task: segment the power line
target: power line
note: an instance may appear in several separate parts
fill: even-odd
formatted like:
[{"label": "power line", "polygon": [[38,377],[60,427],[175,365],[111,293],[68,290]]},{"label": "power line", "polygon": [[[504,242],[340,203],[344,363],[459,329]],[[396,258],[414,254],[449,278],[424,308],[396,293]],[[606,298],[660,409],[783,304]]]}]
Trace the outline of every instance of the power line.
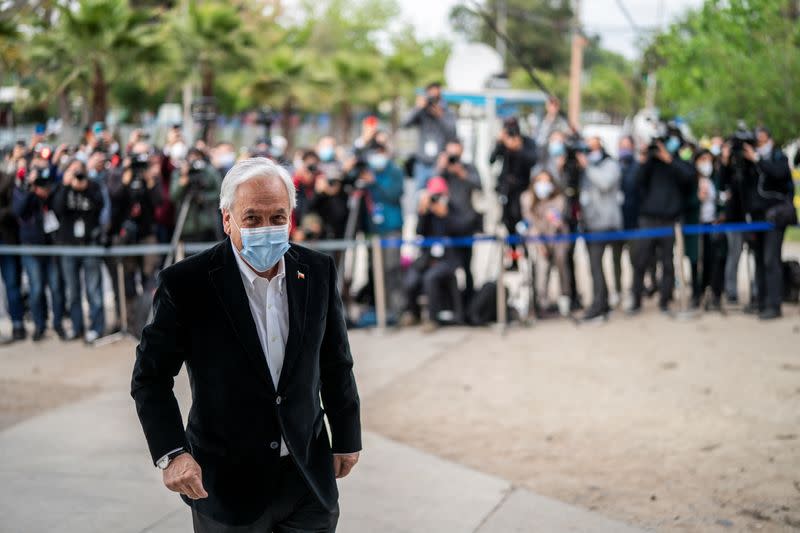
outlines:
[{"label": "power line", "polygon": [[622,0],[616,0],[617,5],[633,30],[638,33],[640,31],[637,24],[631,14]]}]

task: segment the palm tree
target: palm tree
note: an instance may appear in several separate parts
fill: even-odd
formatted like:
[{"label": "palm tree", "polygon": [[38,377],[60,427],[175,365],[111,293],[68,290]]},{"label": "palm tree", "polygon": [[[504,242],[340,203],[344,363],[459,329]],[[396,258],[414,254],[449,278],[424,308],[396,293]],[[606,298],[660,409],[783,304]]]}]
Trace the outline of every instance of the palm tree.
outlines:
[{"label": "palm tree", "polygon": [[[200,94],[206,101],[214,101],[216,77],[218,73],[249,66],[250,58],[248,54],[254,43],[251,33],[243,28],[242,15],[239,10],[228,2],[220,0],[210,0],[201,2],[194,0],[186,0],[185,4],[172,12],[171,24],[166,27],[172,35],[178,66],[177,73],[183,77],[198,78],[200,83]],[[212,132],[207,127],[205,135],[210,138]]]},{"label": "palm tree", "polygon": [[131,9],[126,0],[80,0],[70,5],[57,5],[58,15],[56,23],[52,27],[33,36],[29,53],[34,67],[51,81],[50,92],[57,95],[64,94],[81,80],[87,80],[90,93],[89,119],[95,121],[104,121],[108,110],[108,94],[110,83],[141,65],[155,65],[163,59],[163,49],[155,34],[151,11]]}]

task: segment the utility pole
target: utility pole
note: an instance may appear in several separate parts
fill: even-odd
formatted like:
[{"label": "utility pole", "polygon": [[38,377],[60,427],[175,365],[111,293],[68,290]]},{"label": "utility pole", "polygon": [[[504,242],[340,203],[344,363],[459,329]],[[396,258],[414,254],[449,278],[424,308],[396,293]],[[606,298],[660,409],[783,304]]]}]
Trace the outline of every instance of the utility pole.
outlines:
[{"label": "utility pole", "polygon": [[[496,5],[497,11],[496,15],[497,25],[499,32],[506,36],[508,35],[507,28],[508,21],[507,0],[496,0]],[[506,60],[507,48],[505,40],[498,34],[496,37],[495,49],[502,59],[504,70],[506,66]]]},{"label": "utility pole", "polygon": [[580,129],[581,98],[581,79],[583,67],[583,50],[587,43],[582,33],[580,20],[581,4],[581,0],[573,0],[573,12],[572,35],[568,108],[568,118],[571,126]]}]

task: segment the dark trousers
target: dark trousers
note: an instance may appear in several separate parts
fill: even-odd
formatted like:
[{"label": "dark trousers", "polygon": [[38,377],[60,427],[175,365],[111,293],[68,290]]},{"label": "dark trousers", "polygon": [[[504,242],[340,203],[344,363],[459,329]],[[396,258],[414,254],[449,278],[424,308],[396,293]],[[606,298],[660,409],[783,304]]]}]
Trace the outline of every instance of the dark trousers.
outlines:
[{"label": "dark trousers", "polygon": [[711,288],[714,298],[720,298],[724,287],[725,277],[725,269],[727,257],[727,247],[726,236],[723,234],[706,234],[702,236],[701,258],[698,262],[703,271],[695,278],[695,272],[693,272],[693,297],[697,299],[701,298],[707,287]]},{"label": "dark trousers", "polygon": [[254,523],[243,526],[231,526],[220,523],[192,509],[194,533],[335,533],[339,515],[338,507],[334,512],[330,511],[322,505],[308,487],[291,458],[287,457],[281,460],[278,489],[274,498],[263,515]]},{"label": "dark trousers", "polygon": [[606,241],[591,241],[587,243],[589,257],[593,291],[593,298],[590,310],[606,311],[609,307],[608,300],[608,289],[603,268],[603,256],[607,245],[612,244]]},{"label": "dark trousers", "polygon": [[435,320],[439,312],[448,308],[451,293],[450,289],[455,277],[455,268],[448,261],[437,261],[423,269],[412,267],[407,273],[404,282],[407,298],[408,308],[414,315],[419,316],[420,312],[417,302],[418,297],[422,292],[426,295],[428,302],[429,318]]},{"label": "dark trousers", "polygon": [[60,265],[57,257],[37,256],[22,256],[21,261],[30,285],[29,302],[36,331],[44,331],[47,325],[48,313],[48,305],[45,292],[45,288],[49,289],[51,306],[53,318],[52,324],[54,329],[61,329],[65,308],[65,300]]},{"label": "dark trousers", "polygon": [[472,246],[466,246],[468,247],[456,248],[458,254],[461,261],[461,265],[464,270],[465,276],[465,287],[463,295],[464,309],[468,306],[474,294],[474,281],[471,266],[473,254],[473,250]]},{"label": "dark trousers", "polygon": [[102,336],[105,331],[105,318],[103,302],[102,272],[101,267],[102,259],[95,256],[82,257],[78,256],[65,256],[60,258],[64,277],[65,287],[66,307],[71,319],[73,332],[81,335],[84,331],[84,321],[82,299],[82,292],[85,292],[86,298],[89,304],[90,329]]},{"label": "dark trousers", "polygon": [[[0,255],[0,273],[5,287],[7,308],[14,328],[19,328],[23,326],[24,308],[21,287],[21,276],[22,268],[19,256],[11,255]],[[1,239],[0,244],[4,244]]]},{"label": "dark trousers", "polygon": [[756,233],[753,243],[753,247],[755,258],[755,271],[757,290],[757,301],[759,310],[771,309],[780,310],[783,294],[782,246],[784,234],[784,230],[775,229],[770,231]]},{"label": "dark trousers", "polygon": [[[662,272],[660,287],[660,304],[665,305],[671,300],[674,286],[674,234],[663,237],[639,239],[636,243],[634,249],[634,265],[633,296],[634,304],[638,305],[641,301],[644,285],[644,276],[645,272],[652,261],[652,257],[657,253],[657,261],[661,264]],[[671,227],[675,224],[673,220],[647,217],[641,217],[639,223],[640,229],[648,229],[666,227]]]}]

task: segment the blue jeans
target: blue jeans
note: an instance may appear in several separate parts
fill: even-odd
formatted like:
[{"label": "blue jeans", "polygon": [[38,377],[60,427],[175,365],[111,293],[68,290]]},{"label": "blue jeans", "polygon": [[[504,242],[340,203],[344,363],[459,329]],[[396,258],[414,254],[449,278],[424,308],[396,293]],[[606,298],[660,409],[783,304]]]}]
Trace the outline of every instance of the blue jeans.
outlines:
[{"label": "blue jeans", "polygon": [[101,260],[99,257],[86,257],[64,256],[61,261],[64,277],[67,307],[72,323],[73,331],[79,334],[84,332],[84,320],[81,293],[81,270],[83,270],[85,295],[89,305],[90,329],[102,335],[105,329],[105,320],[103,302]]},{"label": "blue jeans", "polygon": [[[24,310],[21,291],[21,265],[19,256],[7,255],[2,255],[0,258],[0,272],[5,288],[8,312],[14,328],[22,327],[23,321]],[[0,244],[4,244],[1,239]]]},{"label": "blue jeans", "polygon": [[45,294],[45,287],[49,288],[53,317],[53,327],[59,330],[62,326],[64,307],[64,296],[59,265],[56,257],[36,256],[22,256],[22,264],[30,285],[30,306],[35,326],[37,331],[43,331],[47,325],[48,312]]},{"label": "blue jeans", "polygon": [[436,165],[427,165],[417,160],[414,165],[414,178],[415,190],[419,191],[425,188],[429,179],[435,175]]}]

